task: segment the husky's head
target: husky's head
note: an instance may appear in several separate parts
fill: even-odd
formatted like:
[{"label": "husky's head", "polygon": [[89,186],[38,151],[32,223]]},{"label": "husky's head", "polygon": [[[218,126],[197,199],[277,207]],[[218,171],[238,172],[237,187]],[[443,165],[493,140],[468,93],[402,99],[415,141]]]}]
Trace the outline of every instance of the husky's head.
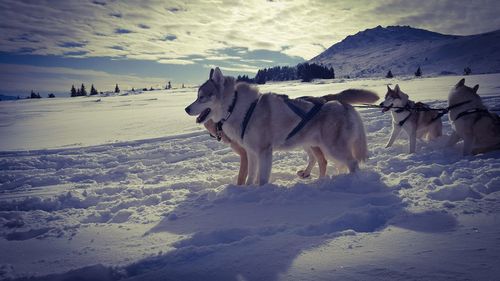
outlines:
[{"label": "husky's head", "polygon": [[235,82],[229,77],[225,77],[217,66],[215,69],[211,69],[208,80],[199,87],[198,92],[197,99],[185,109],[187,114],[193,116],[198,115],[196,122],[199,123],[203,123],[211,119],[217,122],[221,119],[224,112],[222,109],[225,95],[230,87],[226,87],[227,82]]},{"label": "husky's head", "polygon": [[406,105],[409,99],[408,95],[401,91],[399,86],[397,83],[393,90],[387,84],[387,93],[386,93],[384,101],[379,106],[383,107],[382,112],[385,112],[389,110],[394,107],[402,107]]},{"label": "husky's head", "polygon": [[465,78],[462,78],[452,89],[450,95],[460,96],[470,98],[472,99],[479,98],[479,95],[477,94],[478,88],[479,90],[479,85],[477,84],[473,87],[472,88],[465,85]]}]

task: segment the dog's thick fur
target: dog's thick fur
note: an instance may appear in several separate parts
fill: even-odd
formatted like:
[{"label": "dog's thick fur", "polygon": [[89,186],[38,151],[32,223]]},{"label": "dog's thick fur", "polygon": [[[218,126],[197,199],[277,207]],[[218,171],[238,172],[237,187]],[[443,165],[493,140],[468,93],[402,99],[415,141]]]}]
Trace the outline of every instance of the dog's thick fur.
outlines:
[{"label": "dog's thick fur", "polygon": [[[410,104],[415,105],[413,106],[427,107],[427,105],[420,103],[415,103],[410,100],[408,95],[401,91],[399,85],[396,85],[394,89],[392,89],[387,85],[387,92],[384,100],[381,104],[384,112],[391,110],[393,122],[392,123],[392,132],[389,140],[386,145],[386,148],[392,146],[403,128],[409,137],[409,152],[414,154],[416,147],[416,138],[423,139],[432,140],[442,135],[442,122],[438,115],[438,111],[429,111],[405,110],[397,113],[397,110]],[[399,123],[406,119],[402,126]],[[407,120],[406,118],[410,115],[410,116]]]},{"label": "dog's thick fur", "polygon": [[[248,165],[247,154],[244,148],[236,142],[231,141],[223,131],[217,133],[216,123],[209,119],[204,124],[205,128],[209,131],[210,134],[215,136],[219,135],[221,139],[224,143],[228,143],[234,152],[240,156],[240,165],[237,180],[237,185],[242,185],[245,183],[248,171]],[[297,171],[297,175],[301,178],[308,178],[311,174],[313,168],[318,162],[319,170],[319,178],[324,177],[326,174],[327,161],[324,156],[320,148],[316,147],[311,147],[307,148],[304,148],[308,156],[308,165],[303,169]]]},{"label": "dog's thick fur", "polygon": [[[465,104],[450,109],[448,115],[454,129],[450,138],[448,145],[452,146],[457,143],[460,139],[463,139],[463,156],[468,155],[482,153],[494,150],[500,149],[500,119],[498,115],[488,111],[477,92],[480,85],[476,85],[472,88],[465,85],[465,79],[461,79],[452,89],[448,97],[448,106],[456,105],[462,102],[469,101]],[[458,114],[469,111],[481,110],[479,112],[466,115],[457,119]]]},{"label": "dog's thick fur", "polygon": [[[223,124],[223,131],[231,140],[236,142],[246,150],[248,158],[248,171],[247,184],[264,184],[268,182],[270,176],[272,161],[272,152],[276,149],[290,149],[296,147],[319,147],[326,157],[347,166],[351,173],[356,171],[359,167],[359,163],[367,159],[368,153],[364,128],[361,118],[351,105],[335,101],[325,103],[317,114],[294,136],[290,139],[286,139],[290,132],[301,120],[284,102],[283,96],[272,94],[260,94],[258,89],[246,83],[237,83],[233,77],[224,76],[218,67],[216,68],[212,77],[198,89],[198,99],[186,108],[186,112],[190,115],[197,115],[203,112],[208,112],[205,117],[217,122],[226,117],[228,110],[237,92],[238,96],[233,112]],[[258,100],[255,110],[248,124],[244,138],[241,140],[242,124],[250,104],[256,100]],[[312,103],[305,100],[296,100],[295,105],[307,111],[313,107]],[[360,98],[355,98],[359,102],[365,102]],[[351,94],[356,95],[356,91]]]}]

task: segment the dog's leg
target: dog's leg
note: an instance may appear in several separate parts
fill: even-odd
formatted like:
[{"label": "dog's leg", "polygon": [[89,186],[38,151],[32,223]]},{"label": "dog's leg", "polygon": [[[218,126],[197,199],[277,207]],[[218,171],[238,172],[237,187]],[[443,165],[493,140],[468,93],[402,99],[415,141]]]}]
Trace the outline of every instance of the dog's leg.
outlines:
[{"label": "dog's leg", "polygon": [[260,152],[258,156],[259,181],[259,185],[262,185],[268,183],[270,177],[272,166],[272,153],[273,151],[271,146],[261,151]]},{"label": "dog's leg", "polygon": [[453,130],[448,141],[447,146],[453,146],[458,142],[460,138],[458,134]]},{"label": "dog's leg", "polygon": [[317,160],[313,152],[313,148],[309,147],[308,148],[304,147],[305,150],[308,156],[308,164],[306,168],[301,170],[297,171],[297,175],[301,178],[307,178],[310,176],[312,168],[313,168],[316,163],[316,159]]},{"label": "dog's leg", "polygon": [[387,148],[392,146],[394,142],[400,133],[402,128],[402,127],[396,124],[393,124],[393,127],[391,136],[388,142],[385,147]]},{"label": "dog's leg", "polygon": [[248,159],[247,154],[244,148],[233,142],[231,143],[231,147],[240,157],[240,164],[238,176],[237,181],[237,185],[242,185],[244,184],[247,177],[248,171]]},{"label": "dog's leg", "polygon": [[247,185],[251,185],[254,184],[257,172],[257,155],[252,151],[247,151],[248,165],[248,174],[246,183]]},{"label": "dog's leg", "polygon": [[463,154],[463,156],[467,156],[472,154],[474,141],[474,137],[468,134],[464,136]]},{"label": "dog's leg", "polygon": [[417,134],[416,128],[410,128],[409,137],[409,153],[415,153],[416,148],[416,144]]},{"label": "dog's leg", "polygon": [[318,162],[319,170],[319,177],[321,178],[326,176],[327,161],[323,153],[319,147],[312,147],[311,149],[314,154],[315,158]]},{"label": "dog's leg", "polygon": [[338,163],[338,170],[340,173],[342,167],[347,167],[350,173],[356,172],[359,168],[358,162],[352,154],[351,150],[344,147],[338,147],[333,145],[331,146],[321,146],[322,152],[327,154],[329,158],[334,159],[336,164]]}]

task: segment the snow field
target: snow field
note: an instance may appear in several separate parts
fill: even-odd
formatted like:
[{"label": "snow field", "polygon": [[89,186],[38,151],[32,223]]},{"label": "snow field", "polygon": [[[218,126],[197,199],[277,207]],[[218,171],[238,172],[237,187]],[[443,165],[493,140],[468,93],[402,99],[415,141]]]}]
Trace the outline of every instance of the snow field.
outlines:
[{"label": "snow field", "polygon": [[[417,153],[409,155],[407,139],[402,135],[390,149],[384,148],[391,130],[390,114],[374,109],[359,109],[367,131],[370,157],[358,174],[332,176],[334,169],[330,164],[327,178],[318,180],[316,167],[311,179],[301,180],[294,173],[307,163],[304,151],[275,152],[271,183],[261,187],[234,185],[239,159],[228,146],[214,140],[181,111],[196,97],[192,90],[170,94],[164,92],[101,98],[87,107],[92,98],[62,99],[55,104],[36,104],[24,101],[1,104],[2,114],[16,120],[1,128],[2,132],[12,134],[2,141],[0,160],[0,279],[46,275],[39,280],[85,277],[97,280],[303,280],[446,280],[488,280],[500,271],[493,265],[499,260],[500,208],[500,151],[471,157],[461,157],[461,143],[454,147],[445,146],[451,127],[443,116],[445,136],[431,143],[417,142]],[[295,96],[328,94],[352,87],[372,88],[383,97],[387,80],[354,80],[340,82],[320,81],[314,84],[282,83],[263,85],[262,89]],[[444,107],[449,89],[460,77],[440,77],[412,80],[392,80],[415,100],[427,100],[432,107]],[[480,92],[489,108],[499,108],[500,102],[498,75],[467,76],[466,85],[480,84]],[[32,131],[21,128],[33,122],[41,126],[38,119],[51,120],[60,113],[71,116],[60,122],[68,125],[69,134],[52,134],[51,125]],[[77,120],[84,120],[87,111],[100,120],[101,130],[89,130]],[[134,109],[134,103],[145,103],[136,109],[124,111],[118,105],[126,98]],[[14,139],[23,135],[30,136],[31,141]],[[105,121],[108,114],[119,118]],[[168,104],[173,111],[163,112]],[[37,117],[29,114],[36,109]]]}]

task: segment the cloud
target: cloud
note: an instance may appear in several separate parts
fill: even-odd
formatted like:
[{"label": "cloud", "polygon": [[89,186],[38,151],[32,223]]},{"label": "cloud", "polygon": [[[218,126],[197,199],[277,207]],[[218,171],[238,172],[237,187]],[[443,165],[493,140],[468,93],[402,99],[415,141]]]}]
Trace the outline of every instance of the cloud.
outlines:
[{"label": "cloud", "polygon": [[122,28],[118,28],[113,31],[117,34],[127,34],[132,33],[132,31],[128,29]]},{"label": "cloud", "polygon": [[[478,33],[500,28],[499,5],[491,0],[467,1],[463,0],[423,1],[406,0],[356,1],[327,0],[267,1],[256,0],[240,1],[229,0],[211,1],[150,0],[146,1],[106,1],[102,0],[86,1],[44,0],[35,1],[25,0],[2,0],[0,4],[0,41],[0,51],[14,53],[20,52],[44,55],[64,55],[73,52],[80,52],[83,57],[114,57],[178,62],[187,57],[209,58],[230,48],[238,48],[250,51],[265,50],[279,52],[284,55],[310,59],[327,47],[358,31],[380,25],[408,24],[440,32],[460,34]],[[123,50],[108,46],[127,46]],[[68,52],[68,48],[76,49]]]},{"label": "cloud", "polygon": [[177,39],[177,36],[172,34],[168,34],[170,35],[166,35],[164,39],[164,40],[169,41],[173,41]]},{"label": "cloud", "polygon": [[498,15],[500,12],[500,6],[497,1],[493,0],[459,1],[448,0],[434,1],[420,1],[392,0],[374,9],[376,13],[380,12],[389,13],[396,18],[395,24],[415,26],[447,34],[466,35],[475,34],[494,30],[500,28],[500,18]]},{"label": "cloud", "polygon": [[161,59],[157,62],[164,64],[170,64],[183,65],[194,64],[195,62],[190,60],[180,59]]},{"label": "cloud", "polygon": [[85,46],[86,44],[87,43],[75,42],[64,42],[57,45],[64,48],[80,48]]}]

